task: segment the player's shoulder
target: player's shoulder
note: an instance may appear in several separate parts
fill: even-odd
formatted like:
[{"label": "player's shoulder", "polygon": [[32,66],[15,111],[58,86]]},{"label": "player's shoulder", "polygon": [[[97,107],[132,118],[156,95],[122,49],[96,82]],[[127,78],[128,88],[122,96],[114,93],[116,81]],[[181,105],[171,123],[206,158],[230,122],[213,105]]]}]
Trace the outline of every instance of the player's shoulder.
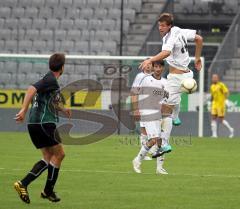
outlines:
[{"label": "player's shoulder", "polygon": [[142,83],[150,82],[152,77],[152,75],[150,74],[145,74],[144,78],[143,76],[141,82]]}]

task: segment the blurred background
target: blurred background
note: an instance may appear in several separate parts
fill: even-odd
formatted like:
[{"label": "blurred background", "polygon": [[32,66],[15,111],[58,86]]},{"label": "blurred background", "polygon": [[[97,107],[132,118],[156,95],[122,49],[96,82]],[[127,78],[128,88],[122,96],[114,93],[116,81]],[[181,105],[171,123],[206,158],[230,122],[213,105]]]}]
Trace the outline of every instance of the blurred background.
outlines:
[{"label": "blurred background", "polygon": [[[112,59],[106,58],[100,60],[98,56],[151,56],[161,51],[161,38],[158,31],[157,18],[163,12],[173,13],[175,20],[175,25],[184,28],[196,29],[204,39],[204,45],[202,55],[205,60],[204,65],[205,69],[204,84],[205,111],[204,116],[204,136],[210,136],[209,91],[212,73],[218,73],[231,92],[228,103],[227,119],[235,129],[235,135],[240,135],[239,127],[240,95],[240,46],[239,25],[240,19],[239,14],[240,0],[171,0],[167,1],[161,0],[30,0],[5,0],[0,2],[0,54],[29,54],[28,58],[20,56],[0,56],[0,111],[1,131],[8,131],[25,130],[25,126],[16,126],[13,118],[17,110],[21,105],[27,87],[48,71],[48,60],[45,56],[37,58],[33,55],[49,55],[57,51],[64,52],[68,55],[91,55],[95,57],[81,57],[67,60],[64,74],[59,81],[62,88],[76,80],[90,79],[102,85],[102,93],[94,105],[84,105],[85,91],[79,91],[67,105],[76,109],[86,109],[113,117],[117,120],[125,117],[125,123],[119,123],[116,133],[130,133],[134,132],[127,123],[132,123],[126,115],[126,111],[129,110],[129,98],[125,95],[136,74],[140,59]],[[181,110],[182,126],[174,129],[174,135],[198,135],[198,93],[191,95],[183,95]],[[91,123],[84,121],[75,122],[75,130],[81,133],[92,132],[98,128],[99,124]],[[97,84],[90,82],[85,87],[78,83],[78,89],[96,90]],[[190,56],[194,56],[195,44],[190,42],[189,47]],[[220,134],[227,136],[225,128],[219,130]],[[122,80],[114,80],[121,76]],[[199,77],[195,72],[196,81]]]}]

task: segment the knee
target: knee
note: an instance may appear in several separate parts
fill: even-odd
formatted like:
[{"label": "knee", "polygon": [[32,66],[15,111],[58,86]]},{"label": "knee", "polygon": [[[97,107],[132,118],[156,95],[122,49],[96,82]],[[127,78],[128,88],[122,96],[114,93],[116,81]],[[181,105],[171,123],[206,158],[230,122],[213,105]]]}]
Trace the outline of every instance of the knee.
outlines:
[{"label": "knee", "polygon": [[65,157],[65,152],[63,151],[58,153],[54,156],[60,161],[62,161]]}]

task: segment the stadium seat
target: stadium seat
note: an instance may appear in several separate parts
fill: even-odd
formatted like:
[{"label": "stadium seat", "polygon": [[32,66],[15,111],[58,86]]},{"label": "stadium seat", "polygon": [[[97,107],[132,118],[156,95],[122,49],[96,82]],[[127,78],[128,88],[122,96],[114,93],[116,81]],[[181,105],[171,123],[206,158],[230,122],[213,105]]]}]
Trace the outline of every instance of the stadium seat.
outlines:
[{"label": "stadium seat", "polygon": [[11,30],[9,29],[1,29],[0,38],[0,40],[9,40],[11,37]]},{"label": "stadium seat", "polygon": [[25,30],[21,29],[14,29],[12,30],[11,31],[11,35],[12,33],[11,38],[12,39],[20,40],[24,39],[25,35]]},{"label": "stadium seat", "polygon": [[30,29],[32,26],[32,19],[28,18],[20,18],[19,21],[19,28],[24,29]]},{"label": "stadium seat", "polygon": [[55,19],[61,19],[65,18],[65,9],[61,7],[57,6],[59,7],[54,7],[53,9],[53,13],[52,18]]},{"label": "stadium seat", "polygon": [[103,44],[103,51],[110,52],[110,54],[115,53],[116,53],[117,46],[116,42],[112,41],[105,41]]},{"label": "stadium seat", "polygon": [[95,34],[95,40],[105,41],[109,40],[109,32],[106,30],[97,30]]},{"label": "stadium seat", "polygon": [[88,29],[91,30],[97,30],[101,28],[101,20],[97,19],[91,19],[89,20]]},{"label": "stadium seat", "polygon": [[93,17],[94,13],[93,9],[91,8],[85,8],[81,10],[80,14],[80,18],[89,19],[89,20]]},{"label": "stadium seat", "polygon": [[86,65],[82,64],[80,65],[76,65],[75,68],[75,74],[88,75],[89,73],[89,65]]},{"label": "stadium seat", "polygon": [[69,80],[69,75],[65,74],[63,74],[59,79],[58,81],[61,87],[62,86],[66,86],[68,84]]},{"label": "stadium seat", "polygon": [[74,23],[72,19],[62,19],[60,23],[60,27],[58,28],[66,30],[71,30],[73,27],[73,23]]},{"label": "stadium seat", "polygon": [[138,12],[142,11],[141,10],[142,0],[124,0],[124,4],[126,8],[129,8],[134,9]]},{"label": "stadium seat", "polygon": [[103,45],[101,41],[91,41],[90,44],[90,53],[93,54],[91,53],[96,53],[96,54],[101,51],[102,51],[102,45]]},{"label": "stadium seat", "polygon": [[5,19],[10,18],[11,14],[11,8],[9,7],[0,7],[0,18],[4,18]]},{"label": "stadium seat", "polygon": [[73,41],[69,41],[65,40],[67,41],[62,41],[60,45],[60,51],[61,51],[65,52],[70,53],[71,51],[74,47],[74,42]]},{"label": "stadium seat", "polygon": [[33,73],[30,73],[26,75],[26,81],[24,83],[28,85],[34,84],[36,82],[41,78],[41,75]]},{"label": "stadium seat", "polygon": [[107,9],[103,8],[97,8],[96,10],[95,8],[94,14],[94,18],[97,19],[106,19],[108,11],[107,13]]},{"label": "stadium seat", "polygon": [[45,0],[45,6],[47,6],[49,8],[53,8],[58,6],[59,2],[58,0]]},{"label": "stadium seat", "polygon": [[35,76],[36,74],[39,75],[44,75],[49,69],[48,64],[46,63],[33,63],[33,71]]},{"label": "stadium seat", "polygon": [[66,9],[66,16],[64,16],[68,19],[74,19],[72,20],[76,19],[79,19],[81,11],[81,9],[77,8],[70,8],[72,7]]},{"label": "stadium seat", "polygon": [[53,38],[53,31],[52,30],[48,30],[44,29],[45,30],[40,30],[39,40],[43,40],[46,41],[51,40],[52,42]]},{"label": "stadium seat", "polygon": [[32,19],[37,17],[38,13],[38,9],[34,7],[28,7],[30,8],[26,8],[25,11],[25,17],[28,18],[32,18]]},{"label": "stadium seat", "polygon": [[109,32],[109,36],[112,41],[114,41],[119,42],[120,38],[120,31],[116,30],[112,30],[110,31]]},{"label": "stadium seat", "polygon": [[42,8],[44,6],[45,2],[45,0],[31,0],[32,5],[31,5],[34,9],[34,7],[37,8],[35,7],[39,8]]},{"label": "stadium seat", "polygon": [[18,66],[18,71],[19,73],[23,73],[27,74],[32,73],[32,70],[33,66],[31,62],[20,62]]},{"label": "stadium seat", "polygon": [[28,51],[32,51],[32,45],[33,47],[32,42],[33,41],[25,40],[21,40],[19,43],[19,52],[27,53]]},{"label": "stadium seat", "polygon": [[74,21],[74,25],[73,29],[78,29],[82,30],[87,28],[88,26],[88,21],[84,19],[80,19],[82,18],[78,19],[75,19]]},{"label": "stadium seat", "polygon": [[124,18],[125,19],[131,21],[129,22],[134,22],[135,18],[135,10],[133,9],[124,9],[124,14],[123,12]]},{"label": "stadium seat", "polygon": [[108,13],[108,17],[109,19],[113,19],[117,20],[120,19],[121,15],[121,10],[116,8],[111,9],[107,10],[110,11]]},{"label": "stadium seat", "polygon": [[18,45],[16,40],[6,40],[5,45],[5,50],[9,52],[17,52],[18,48]]},{"label": "stadium seat", "polygon": [[114,4],[114,1],[112,0],[101,0],[101,7],[104,8],[112,8]]},{"label": "stadium seat", "polygon": [[21,0],[19,1],[18,2],[18,7],[28,7],[32,6],[32,2],[27,0]]},{"label": "stadium seat", "polygon": [[0,28],[4,28],[5,19],[4,18],[0,18]]},{"label": "stadium seat", "polygon": [[2,7],[10,7],[15,8],[17,6],[18,2],[18,0],[5,0],[1,2]]},{"label": "stadium seat", "polygon": [[10,19],[6,19],[5,24],[5,28],[14,29],[18,27],[18,19],[14,18],[8,18]]},{"label": "stadium seat", "polygon": [[62,41],[66,39],[66,31],[64,30],[54,30],[53,33],[53,40],[60,41]]},{"label": "stadium seat", "polygon": [[102,23],[102,29],[109,30],[110,31],[114,29],[115,29],[115,21],[112,19],[105,19],[107,20],[103,20]]},{"label": "stadium seat", "polygon": [[60,24],[60,21],[57,19],[47,19],[46,24],[46,29],[58,29]]},{"label": "stadium seat", "polygon": [[69,84],[71,82],[78,81],[82,80],[82,75],[78,74],[71,74],[69,77]]},{"label": "stadium seat", "polygon": [[99,8],[100,4],[100,0],[88,0],[87,3],[87,7],[89,8],[93,8],[95,9]]},{"label": "stadium seat", "polygon": [[0,84],[4,84],[4,85],[8,83],[11,83],[11,74],[9,73],[1,73],[0,80]]},{"label": "stadium seat", "polygon": [[80,42],[76,42],[74,45],[74,50],[73,48],[74,52],[80,52],[82,54],[88,54],[89,50],[89,42],[87,41],[78,41]]},{"label": "stadium seat", "polygon": [[[17,89],[18,87],[16,83],[8,83],[5,85],[5,89],[11,89],[9,90],[13,89]],[[12,80],[12,79],[11,78],[11,80]]]},{"label": "stadium seat", "polygon": [[38,17],[40,18],[44,18],[47,19],[52,18],[52,9],[48,7],[44,7],[39,9],[39,13]]},{"label": "stadium seat", "polygon": [[24,73],[17,73],[17,79],[16,83],[19,85],[20,84],[22,84],[26,82],[26,74]]},{"label": "stadium seat", "polygon": [[81,34],[80,40],[83,41],[90,40],[90,32],[87,30],[83,30]]},{"label": "stadium seat", "polygon": [[104,70],[102,65],[90,65],[90,74],[93,75],[91,74],[98,75],[99,75],[103,76],[104,74]]},{"label": "stadium seat", "polygon": [[35,29],[28,29],[30,30],[26,30],[25,39],[28,40],[28,39],[31,40],[38,39],[39,37],[39,31]]},{"label": "stadium seat", "polygon": [[25,15],[25,9],[22,7],[15,7],[17,8],[13,8],[12,11],[12,17],[15,18],[23,18]]},{"label": "stadium seat", "polygon": [[87,4],[87,0],[73,0],[73,5],[71,5],[75,8],[85,8]]},{"label": "stadium seat", "polygon": [[59,0],[59,6],[63,8],[72,8],[73,5],[73,1],[71,0]]},{"label": "stadium seat", "polygon": [[77,41],[80,40],[81,34],[82,33],[78,30],[69,30],[67,34],[67,38],[66,36],[67,40]]},{"label": "stadium seat", "polygon": [[74,73],[75,72],[75,68],[73,64],[65,64],[64,67],[64,74],[69,74],[69,75]]},{"label": "stadium seat", "polygon": [[39,29],[40,30],[45,28],[46,24],[46,20],[42,19],[33,19],[32,28],[35,29]]},{"label": "stadium seat", "polygon": [[44,51],[46,51],[46,42],[45,41],[35,40],[33,42],[32,50],[36,52],[40,52],[40,53]]},{"label": "stadium seat", "polygon": [[5,70],[7,73],[16,74],[17,72],[17,62],[5,62]]}]

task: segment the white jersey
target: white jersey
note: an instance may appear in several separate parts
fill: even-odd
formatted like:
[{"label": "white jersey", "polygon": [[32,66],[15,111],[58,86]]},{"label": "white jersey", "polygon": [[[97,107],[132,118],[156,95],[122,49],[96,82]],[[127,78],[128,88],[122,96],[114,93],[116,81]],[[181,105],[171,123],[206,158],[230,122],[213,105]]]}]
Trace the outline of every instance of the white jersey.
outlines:
[{"label": "white jersey", "polygon": [[157,120],[161,119],[161,103],[166,99],[167,93],[166,88],[167,80],[162,78],[160,80],[156,79],[151,75],[147,75],[149,76],[145,76],[139,86],[139,90],[138,95],[139,93],[138,102],[138,106],[141,117],[141,121],[150,121]]},{"label": "white jersey", "polygon": [[134,92],[139,90],[136,89],[138,89],[140,85],[143,80],[143,78],[151,74],[147,74],[143,72],[141,72],[137,74],[133,82],[132,87],[132,91]]},{"label": "white jersey", "polygon": [[190,62],[190,59],[188,51],[188,41],[194,41],[196,34],[196,30],[186,29],[182,29],[178,27],[175,26],[171,28],[171,29],[163,38],[162,50],[170,51],[171,53],[166,59],[167,63],[171,66],[176,68],[180,70],[188,70],[188,66]]}]

